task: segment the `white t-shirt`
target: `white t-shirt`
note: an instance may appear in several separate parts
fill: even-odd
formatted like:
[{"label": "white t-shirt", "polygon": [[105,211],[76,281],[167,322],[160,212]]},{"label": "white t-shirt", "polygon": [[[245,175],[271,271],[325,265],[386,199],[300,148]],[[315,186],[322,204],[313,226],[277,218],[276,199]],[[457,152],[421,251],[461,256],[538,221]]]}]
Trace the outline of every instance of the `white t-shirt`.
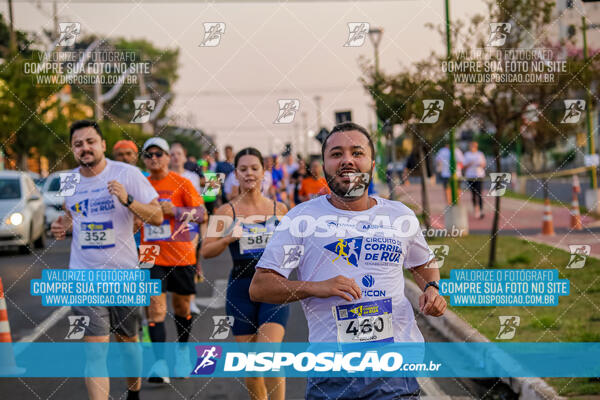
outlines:
[{"label": "white t-shirt", "polygon": [[[423,265],[432,259],[433,255],[424,238],[414,212],[401,203],[373,196],[378,203],[366,211],[351,211],[335,208],[324,195],[315,199],[302,203],[292,209],[284,216],[268,244],[256,267],[273,269],[287,278],[293,269],[297,269],[298,279],[302,281],[322,281],[341,275],[354,279],[362,291],[362,299],[349,302],[337,296],[323,299],[312,297],[300,301],[308,321],[310,342],[338,342],[338,322],[332,311],[332,307],[391,297],[392,309],[393,341],[398,342],[423,342],[423,337],[417,326],[412,308],[404,293],[404,283],[403,270]],[[298,265],[288,264],[286,260],[291,249],[300,245],[304,247]],[[395,221],[409,221],[414,224],[412,230],[403,230],[393,227]],[[346,250],[342,256],[336,247],[341,241]],[[381,234],[381,226],[389,229],[385,235]],[[349,226],[358,228],[353,231]],[[305,221],[298,225],[299,220]]]},{"label": "white t-shirt", "polygon": [[[92,177],[80,176],[80,181],[77,185],[74,195],[65,198],[65,205],[73,218],[73,232],[69,268],[74,269],[91,269],[138,268],[138,255],[133,233],[133,213],[120,203],[116,196],[110,194],[107,187],[109,181],[115,180],[124,186],[128,194],[132,195],[135,200],[146,204],[159,196],[148,180],[137,167],[128,164],[107,159],[107,165],[99,175]],[[78,173],[80,168],[76,168],[72,172]]]},{"label": "white t-shirt", "polygon": [[196,190],[199,195],[201,192],[200,183],[200,179],[198,175],[194,172],[188,170],[184,170],[184,172],[180,175],[185,178],[191,181],[192,184]]},{"label": "white t-shirt", "polygon": [[464,156],[465,174],[464,174],[466,178],[481,178],[485,176],[485,169],[479,165],[482,163],[485,165],[486,161],[484,154],[480,151],[475,152],[467,151]]},{"label": "white t-shirt", "polygon": [[[440,176],[444,178],[449,178],[451,174],[450,173],[450,150],[446,147],[442,147],[438,152],[435,158],[436,163],[440,162],[439,163],[441,167]],[[462,151],[458,148],[455,148],[455,160],[457,165],[456,172],[457,176],[461,177],[461,168],[457,167],[459,163],[462,164],[464,163],[464,159]]]}]

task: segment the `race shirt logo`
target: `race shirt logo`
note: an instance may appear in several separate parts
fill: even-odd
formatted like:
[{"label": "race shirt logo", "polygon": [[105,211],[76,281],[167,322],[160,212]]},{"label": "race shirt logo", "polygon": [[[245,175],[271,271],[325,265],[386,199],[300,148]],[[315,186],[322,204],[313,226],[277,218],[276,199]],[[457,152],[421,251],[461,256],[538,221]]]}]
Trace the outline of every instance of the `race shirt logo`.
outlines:
[{"label": "race shirt logo", "polygon": [[221,358],[222,354],[222,346],[212,346],[202,345],[200,346],[196,346],[196,350],[198,357],[196,365],[194,369],[191,374],[194,375],[210,375],[215,371],[216,367],[217,359]]},{"label": "race shirt logo", "polygon": [[402,247],[402,243],[399,239],[380,237],[368,237],[364,239],[363,247],[365,255],[364,256],[365,265],[382,265],[395,266],[402,263],[402,258],[403,252]]},{"label": "race shirt logo", "polygon": [[70,208],[74,213],[87,217],[88,213],[88,207],[89,201],[90,200],[86,199],[84,200],[76,203],[72,206]]},{"label": "race shirt logo", "polygon": [[332,263],[336,261],[341,258],[343,260],[349,265],[354,265],[352,266],[358,267],[358,262],[360,258],[362,247],[363,237],[353,237],[355,238],[343,239],[339,239],[335,242],[328,244],[324,248],[332,252],[337,255],[332,261]]},{"label": "race shirt logo", "polygon": [[90,214],[99,214],[108,213],[115,209],[115,203],[112,194],[108,196],[103,196],[92,200],[89,205],[89,210]]}]

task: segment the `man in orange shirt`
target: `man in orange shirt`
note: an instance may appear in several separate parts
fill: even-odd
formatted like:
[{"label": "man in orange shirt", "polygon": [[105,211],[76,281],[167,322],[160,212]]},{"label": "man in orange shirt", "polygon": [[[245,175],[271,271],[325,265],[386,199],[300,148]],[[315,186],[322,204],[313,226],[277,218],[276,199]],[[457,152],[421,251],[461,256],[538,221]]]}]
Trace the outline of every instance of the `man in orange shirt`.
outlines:
[{"label": "man in orange shirt", "polygon": [[329,194],[330,192],[326,179],[323,176],[321,164],[318,160],[311,161],[309,175],[305,177],[302,181],[299,193],[300,199],[304,202],[324,194]]},{"label": "man in orange shirt", "polygon": [[[149,381],[156,383],[169,383],[169,373],[162,343],[167,338],[164,322],[167,313],[166,292],[172,292],[175,323],[179,342],[184,343],[188,342],[193,320],[190,310],[190,300],[195,293],[196,253],[194,238],[199,230],[196,223],[202,223],[207,218],[202,199],[190,181],[178,174],[169,170],[169,144],[163,139],[156,136],[145,141],[142,153],[147,170],[150,172],[149,181],[159,195],[159,201],[165,218],[161,227],[155,227],[145,224],[142,233],[142,245],[159,245],[159,253],[150,272],[151,277],[162,281],[162,295],[152,297],[148,310],[149,332],[153,343],[158,343],[154,347],[156,361],[151,371]],[[179,346],[176,354],[175,375],[189,375],[193,367],[190,361],[186,346]]]}]

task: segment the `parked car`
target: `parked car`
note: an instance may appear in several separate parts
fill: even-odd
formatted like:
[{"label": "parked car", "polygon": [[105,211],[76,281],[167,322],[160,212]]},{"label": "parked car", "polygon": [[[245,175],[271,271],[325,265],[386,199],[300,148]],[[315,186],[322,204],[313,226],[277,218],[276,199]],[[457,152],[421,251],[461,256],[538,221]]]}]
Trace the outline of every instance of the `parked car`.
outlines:
[{"label": "parked car", "polygon": [[64,197],[58,195],[60,188],[60,173],[69,172],[67,171],[59,171],[51,174],[47,177],[42,188],[43,198],[46,207],[45,214],[46,230],[50,230],[50,225],[60,216],[65,214],[63,209]]},{"label": "parked car", "polygon": [[0,215],[2,219],[0,223],[0,246],[19,246],[21,253],[30,253],[33,247],[42,249],[45,245],[45,231],[44,227],[45,207],[42,197],[33,180],[27,173],[16,171],[0,171]]},{"label": "parked car", "polygon": [[30,171],[26,173],[33,179],[34,183],[38,189],[39,190],[41,191],[42,189],[43,184],[45,180],[40,174],[33,172]]}]

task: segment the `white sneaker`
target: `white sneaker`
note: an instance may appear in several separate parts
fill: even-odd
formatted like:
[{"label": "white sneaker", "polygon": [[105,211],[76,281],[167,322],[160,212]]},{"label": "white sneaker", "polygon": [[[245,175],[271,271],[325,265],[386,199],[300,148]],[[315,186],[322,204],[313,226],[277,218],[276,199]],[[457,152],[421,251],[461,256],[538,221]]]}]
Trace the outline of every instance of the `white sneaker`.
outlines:
[{"label": "white sneaker", "polygon": [[181,378],[188,378],[192,372],[193,366],[190,360],[189,353],[187,345],[178,345],[175,356],[175,365],[174,369],[176,377]]},{"label": "white sneaker", "polygon": [[155,362],[152,367],[148,378],[148,382],[155,383],[169,384],[170,382],[168,366],[165,359],[160,359]]}]

